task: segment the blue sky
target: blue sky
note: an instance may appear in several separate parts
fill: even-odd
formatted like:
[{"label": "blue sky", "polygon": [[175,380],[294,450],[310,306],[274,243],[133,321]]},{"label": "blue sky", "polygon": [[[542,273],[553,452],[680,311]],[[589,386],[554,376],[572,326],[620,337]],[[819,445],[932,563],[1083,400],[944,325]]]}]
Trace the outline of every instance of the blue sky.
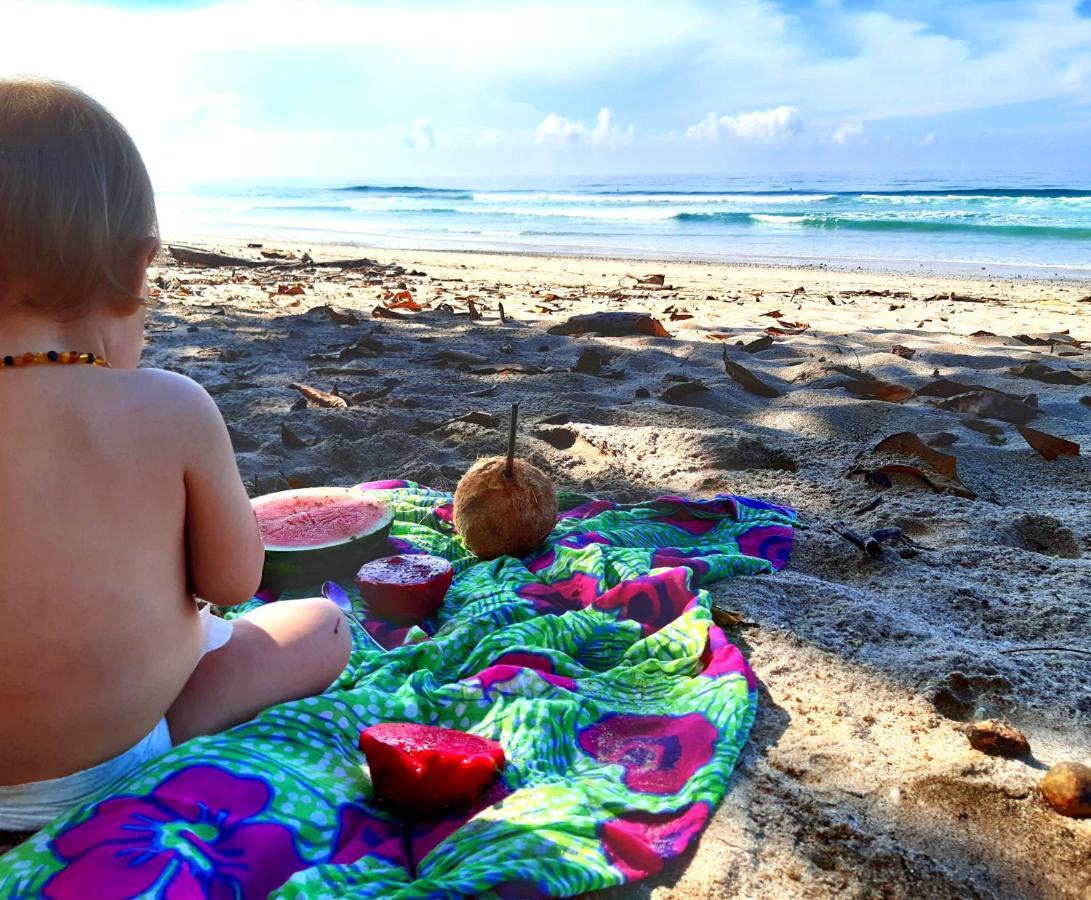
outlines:
[{"label": "blue sky", "polygon": [[859,172],[1032,173],[1046,180],[1091,180],[1091,1],[1075,0],[519,0],[356,2],[352,0],[237,0],[88,3],[69,0],[0,1],[0,73],[29,72],[73,81],[104,101],[134,132],[158,183],[269,177],[336,178],[702,172],[773,176],[781,172]]}]

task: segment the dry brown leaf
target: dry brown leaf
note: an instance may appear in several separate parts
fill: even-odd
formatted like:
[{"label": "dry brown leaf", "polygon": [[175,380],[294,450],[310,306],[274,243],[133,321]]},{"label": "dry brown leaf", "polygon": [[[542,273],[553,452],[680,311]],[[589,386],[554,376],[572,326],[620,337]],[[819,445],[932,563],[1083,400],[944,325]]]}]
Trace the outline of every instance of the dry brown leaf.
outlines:
[{"label": "dry brown leaf", "polygon": [[293,284],[279,284],[276,293],[279,295],[295,296],[304,294],[305,292],[304,286],[300,283],[295,283]]},{"label": "dry brown leaf", "polygon": [[[976,494],[961,484],[955,485],[935,480],[924,472],[918,467],[906,464],[885,464],[872,469],[858,469],[849,474],[864,474],[866,478],[874,483],[877,475],[901,474],[910,476],[922,482],[936,493],[948,492],[971,500],[976,498]],[[885,485],[889,487],[889,479]]]},{"label": "dry brown leaf", "polygon": [[905,359],[911,359],[915,354],[917,350],[901,345],[894,345],[891,349],[891,353]]},{"label": "dry brown leaf", "polygon": [[564,323],[554,326],[547,331],[551,334],[570,335],[594,333],[604,336],[648,335],[658,337],[671,337],[659,320],[645,313],[617,311],[608,311],[572,316]]},{"label": "dry brown leaf", "polygon": [[957,466],[957,460],[954,456],[935,450],[924,443],[919,436],[911,432],[902,432],[890,436],[881,441],[875,448],[875,452],[886,453],[905,453],[922,459],[938,472],[950,478],[958,479]]},{"label": "dry brown leaf", "polygon": [[1072,370],[1066,369],[1055,369],[1037,361],[1031,361],[1015,367],[1009,370],[1012,375],[1033,379],[1044,383],[1064,385],[1074,385],[1078,386],[1084,384],[1085,380]]},{"label": "dry brown leaf", "polygon": [[1079,456],[1080,446],[1073,442],[1021,425],[1016,425],[1017,430],[1030,446],[1042,457],[1051,461],[1055,460],[1060,456]]},{"label": "dry brown leaf", "polygon": [[778,309],[776,310],[770,311],[759,314],[764,317],[770,317],[776,319],[780,319],[783,313]]},{"label": "dry brown leaf", "polygon": [[781,392],[762,381],[749,370],[743,366],[729,359],[726,347],[722,347],[722,357],[725,370],[729,376],[749,392],[759,396],[773,398],[781,396]]},{"label": "dry brown leaf", "polygon": [[717,340],[725,341],[731,339],[733,335],[726,333],[713,332],[707,334],[708,339]]},{"label": "dry brown leaf", "polygon": [[305,385],[297,383],[290,383],[288,387],[297,391],[303,395],[307,400],[325,408],[346,408],[348,405],[344,399],[333,394]]},{"label": "dry brown leaf", "polygon": [[840,382],[835,386],[845,388],[856,396],[876,399],[886,402],[899,403],[913,396],[914,392],[908,388],[895,384],[878,380],[851,379]]},{"label": "dry brown leaf", "polygon": [[667,403],[676,404],[680,403],[694,394],[710,390],[701,380],[688,380],[673,384],[660,393],[660,399]]},{"label": "dry brown leaf", "polygon": [[955,456],[940,452],[925,444],[918,435],[911,432],[903,432],[889,436],[876,445],[875,452],[879,453],[904,454],[916,457],[927,463],[943,479],[927,479],[934,490],[938,486],[950,492],[971,499],[975,498],[976,494],[962,483],[957,470],[957,460]]},{"label": "dry brown leaf", "polygon": [[1039,414],[1039,410],[1034,406],[1013,396],[989,390],[967,392],[941,400],[931,402],[940,408],[977,417],[996,419],[1009,422],[1018,425],[1027,423]]},{"label": "dry brown leaf", "polygon": [[748,353],[754,353],[762,351],[773,346],[775,342],[772,336],[765,335],[746,344],[740,349]]},{"label": "dry brown leaf", "polygon": [[[411,297],[388,304],[387,308],[394,310],[407,310],[415,312],[421,311],[423,307]],[[399,292],[405,294],[409,292]]]},{"label": "dry brown leaf", "polygon": [[401,319],[407,318],[404,314],[381,305],[377,305],[372,311],[372,316],[376,318]]}]

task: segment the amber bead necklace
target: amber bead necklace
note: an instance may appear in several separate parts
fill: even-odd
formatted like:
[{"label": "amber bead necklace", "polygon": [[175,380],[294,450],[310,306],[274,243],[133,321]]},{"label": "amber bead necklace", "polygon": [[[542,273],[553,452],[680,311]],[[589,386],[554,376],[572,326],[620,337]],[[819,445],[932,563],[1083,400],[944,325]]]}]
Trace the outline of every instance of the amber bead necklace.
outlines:
[{"label": "amber bead necklace", "polygon": [[90,352],[85,353],[73,351],[48,351],[46,352],[29,352],[17,355],[7,355],[2,358],[2,367],[19,367],[40,364],[87,364],[105,367],[110,367],[106,360]]}]

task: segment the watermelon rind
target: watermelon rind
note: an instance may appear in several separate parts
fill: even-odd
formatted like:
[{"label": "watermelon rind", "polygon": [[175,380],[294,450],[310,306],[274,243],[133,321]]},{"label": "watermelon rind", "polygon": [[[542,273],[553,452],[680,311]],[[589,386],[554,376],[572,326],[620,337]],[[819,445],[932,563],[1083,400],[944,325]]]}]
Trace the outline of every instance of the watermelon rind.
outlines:
[{"label": "watermelon rind", "polygon": [[317,500],[324,496],[358,496],[360,501],[375,508],[375,521],[349,536],[322,544],[303,547],[292,547],[277,543],[266,543],[261,588],[281,593],[318,585],[325,581],[351,577],[364,562],[386,554],[386,540],[393,521],[393,512],[375,493],[349,488],[327,488],[317,487],[277,492],[255,498],[251,501],[256,513],[262,506],[296,500]]}]

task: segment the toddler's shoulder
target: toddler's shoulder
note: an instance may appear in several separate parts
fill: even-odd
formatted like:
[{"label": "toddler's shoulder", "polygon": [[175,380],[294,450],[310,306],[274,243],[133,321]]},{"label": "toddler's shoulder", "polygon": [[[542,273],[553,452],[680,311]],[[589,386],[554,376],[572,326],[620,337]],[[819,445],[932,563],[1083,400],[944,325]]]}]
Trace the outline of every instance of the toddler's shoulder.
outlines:
[{"label": "toddler's shoulder", "polygon": [[152,368],[135,370],[127,373],[130,391],[144,408],[152,409],[163,415],[175,425],[183,426],[217,422],[220,416],[213,400],[201,385],[184,375],[170,371]]}]

